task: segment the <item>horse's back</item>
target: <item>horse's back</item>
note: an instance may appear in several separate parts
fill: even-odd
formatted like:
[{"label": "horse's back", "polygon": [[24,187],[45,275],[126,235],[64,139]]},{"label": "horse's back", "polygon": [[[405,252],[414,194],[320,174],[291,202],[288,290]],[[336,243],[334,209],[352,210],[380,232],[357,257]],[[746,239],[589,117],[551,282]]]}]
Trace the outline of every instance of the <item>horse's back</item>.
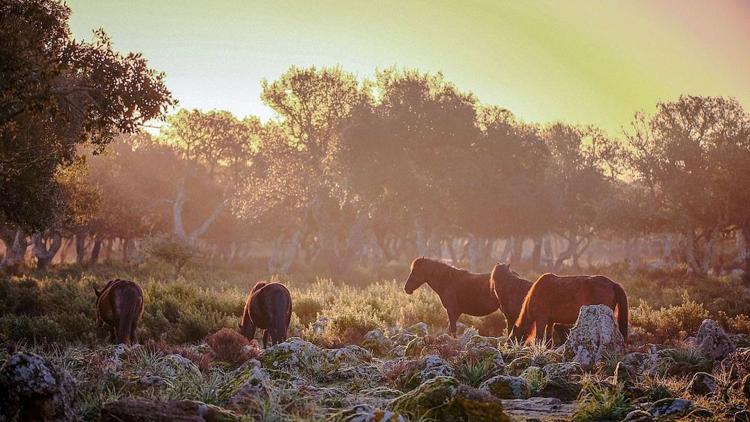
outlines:
[{"label": "horse's back", "polygon": [[268,328],[274,319],[281,318],[287,321],[291,318],[291,295],[288,289],[283,284],[277,283],[268,283],[261,288],[252,292],[249,301],[249,307],[250,315],[254,323],[260,328]]}]

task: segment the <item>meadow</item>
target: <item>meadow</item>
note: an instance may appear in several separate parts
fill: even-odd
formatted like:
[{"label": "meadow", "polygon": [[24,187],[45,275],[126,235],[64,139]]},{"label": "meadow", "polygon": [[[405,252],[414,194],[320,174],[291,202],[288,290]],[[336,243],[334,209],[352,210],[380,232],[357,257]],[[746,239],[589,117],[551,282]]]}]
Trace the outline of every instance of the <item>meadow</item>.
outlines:
[{"label": "meadow", "polygon": [[[176,280],[171,269],[155,262],[139,266],[62,267],[47,272],[0,278],[0,363],[16,351],[33,351],[67,369],[77,380],[77,405],[82,418],[97,421],[103,404],[122,397],[145,397],[155,399],[190,399],[225,407],[239,386],[248,380],[247,362],[266,359],[258,346],[235,334],[248,289],[261,275],[235,269],[192,267]],[[458,341],[446,337],[447,318],[436,294],[425,286],[408,296],[402,289],[408,267],[392,266],[368,281],[366,272],[352,272],[347,280],[317,278],[306,273],[271,279],[288,285],[293,297],[293,314],[289,335],[318,350],[331,354],[312,366],[282,368],[285,375],[273,369],[264,384],[272,393],[240,412],[252,418],[266,420],[315,420],[338,417],[364,403],[376,409],[389,407],[389,401],[416,388],[411,360],[436,354],[450,364],[450,373],[466,385],[477,387],[498,371],[486,360],[469,358],[475,338],[488,340],[501,354],[507,369],[521,356],[526,368],[562,361],[557,350],[543,346],[526,347],[501,340],[506,331],[504,318],[499,312],[483,318],[462,316]],[[696,276],[680,271],[620,272],[612,276],[626,287],[631,305],[629,351],[643,351],[653,346],[670,356],[669,366],[682,369],[666,370],[639,379],[641,397],[635,397],[613,378],[617,362],[606,362],[580,376],[576,418],[580,420],[621,419],[647,396],[654,398],[690,396],[686,389],[694,372],[713,371],[724,384],[724,394],[695,398],[697,406],[716,417],[742,408],[742,397],[727,368],[712,365],[688,342],[706,317],[718,321],[741,348],[750,346],[750,288],[741,278]],[[96,336],[93,286],[115,277],[133,279],[143,286],[146,305],[138,333],[140,345],[129,348],[114,347]],[[365,366],[343,365],[336,350],[346,355],[369,351]],[[187,376],[175,373],[175,354],[192,362]],[[367,334],[376,330],[386,335],[390,349],[381,350]],[[295,396],[294,381],[297,377],[311,389],[307,401]],[[336,377],[353,367],[358,371],[375,371],[379,376]],[[533,391],[549,381],[526,374]],[[413,333],[424,338],[413,351]],[[117,363],[117,377],[109,369],[114,358]],[[615,273],[617,268],[599,270]],[[397,339],[407,336],[402,345]]]}]

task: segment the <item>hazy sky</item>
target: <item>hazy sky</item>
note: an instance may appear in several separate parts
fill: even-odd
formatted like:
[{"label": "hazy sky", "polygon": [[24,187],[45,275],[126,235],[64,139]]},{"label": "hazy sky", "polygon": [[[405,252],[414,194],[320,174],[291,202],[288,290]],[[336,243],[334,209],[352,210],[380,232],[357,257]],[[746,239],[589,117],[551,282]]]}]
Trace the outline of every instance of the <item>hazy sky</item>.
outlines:
[{"label": "hazy sky", "polygon": [[167,84],[184,108],[227,109],[240,116],[255,114],[267,119],[273,114],[260,100],[260,79],[275,79],[291,65],[341,66],[361,77],[371,77],[375,69],[393,66],[415,68],[429,72],[441,71],[461,89],[474,92],[483,103],[505,106],[526,121],[545,122],[555,120],[598,124],[612,133],[629,122],[636,109],[651,111],[658,100],[669,100],[685,94],[734,96],[750,111],[750,1],[677,0],[673,1],[456,1],[309,1],[67,0],[72,12],[71,26],[76,38],[90,38],[91,30],[102,26],[111,36],[118,51],[141,51],[152,66],[167,73]]}]

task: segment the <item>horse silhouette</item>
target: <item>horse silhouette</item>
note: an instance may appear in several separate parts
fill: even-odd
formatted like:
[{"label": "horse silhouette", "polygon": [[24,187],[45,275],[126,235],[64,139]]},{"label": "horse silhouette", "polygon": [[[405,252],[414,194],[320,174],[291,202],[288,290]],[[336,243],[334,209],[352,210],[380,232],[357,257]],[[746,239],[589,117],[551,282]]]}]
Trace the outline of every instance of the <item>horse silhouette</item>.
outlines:
[{"label": "horse silhouette", "polygon": [[111,340],[116,343],[123,343],[128,345],[132,342],[136,342],[136,332],[138,324],[143,312],[144,299],[142,290],[138,284],[128,280],[116,279],[110,281],[101,289],[93,286],[96,296],[96,306],[97,312],[96,323],[99,330],[103,329],[105,324],[110,327]]},{"label": "horse silhouette", "polygon": [[292,307],[291,295],[287,288],[279,283],[270,283],[260,280],[253,288],[247,297],[241,322],[239,326],[240,333],[252,341],[257,328],[264,329],[263,344],[266,348],[270,339],[271,344],[277,344],[286,340],[291,317]]}]

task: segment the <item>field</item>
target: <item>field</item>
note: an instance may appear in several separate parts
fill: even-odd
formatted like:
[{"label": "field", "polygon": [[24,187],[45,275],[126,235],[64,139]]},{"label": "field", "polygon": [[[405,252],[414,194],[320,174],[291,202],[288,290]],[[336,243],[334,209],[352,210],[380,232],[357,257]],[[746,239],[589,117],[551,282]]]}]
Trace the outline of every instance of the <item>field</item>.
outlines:
[{"label": "field", "polygon": [[[352,274],[352,280],[317,279],[300,273],[280,280],[292,291],[294,313],[289,335],[296,338],[265,353],[255,342],[250,343],[235,333],[247,291],[257,276],[232,269],[190,269],[177,281],[169,269],[153,263],[140,267],[97,266],[92,269],[69,266],[46,273],[0,279],[0,361],[5,362],[13,352],[31,351],[66,369],[76,381],[74,408],[84,420],[97,420],[105,403],[128,397],[164,400],[194,400],[234,410],[237,415],[260,420],[312,420],[370,415],[398,416],[373,410],[392,411],[410,420],[449,417],[403,406],[403,397],[431,386],[436,375],[448,375],[462,386],[475,387],[498,375],[518,376],[526,381],[521,395],[499,393],[503,398],[537,396],[563,380],[576,393],[566,401],[576,400],[575,417],[580,420],[621,420],[627,412],[668,397],[691,399],[691,411],[720,420],[744,409],[739,379],[749,367],[708,359],[691,342],[703,320],[710,317],[724,327],[738,347],[748,347],[750,330],[750,290],[740,279],[699,277],[681,273],[621,273],[612,277],[624,284],[631,303],[631,332],[627,351],[650,351],[658,358],[658,364],[646,373],[636,373],[631,381],[623,380],[622,368],[615,378],[616,359],[604,360],[585,372],[574,371],[556,380],[551,372],[555,365],[565,367],[560,350],[541,346],[525,347],[502,340],[506,323],[499,312],[486,318],[462,317],[458,340],[446,336],[447,318],[436,294],[424,286],[410,296],[404,293],[402,283],[408,268],[390,267],[379,281]],[[96,337],[93,286],[114,277],[134,279],[143,286],[147,303],[138,333],[141,346],[115,347]],[[687,387],[695,372],[712,372],[716,385],[711,394],[697,394]],[[570,418],[571,407],[556,416]],[[257,391],[249,394],[247,385],[256,385]]]}]

